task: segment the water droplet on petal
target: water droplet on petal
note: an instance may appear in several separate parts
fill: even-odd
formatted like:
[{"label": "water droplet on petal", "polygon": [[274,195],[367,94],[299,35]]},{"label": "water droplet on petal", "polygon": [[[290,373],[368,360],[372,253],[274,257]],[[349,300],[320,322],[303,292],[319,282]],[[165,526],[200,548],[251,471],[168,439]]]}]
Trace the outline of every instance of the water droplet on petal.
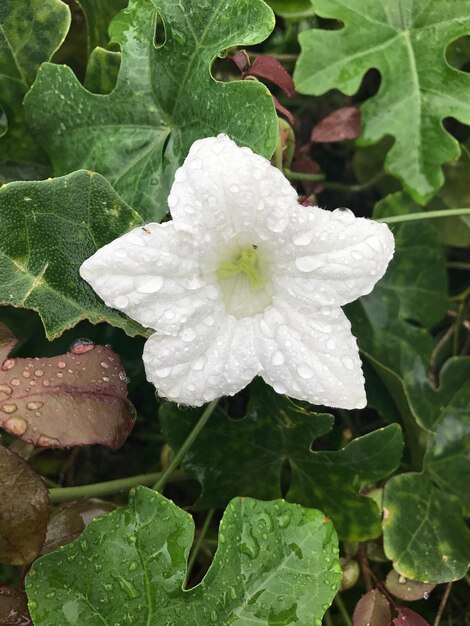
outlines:
[{"label": "water droplet on petal", "polygon": [[128,306],[128,298],[125,296],[118,296],[118,297],[114,299],[114,307],[120,309],[124,308]]},{"label": "water droplet on petal", "polygon": [[37,377],[42,377],[44,373],[44,371],[40,369],[36,369],[38,370],[35,370],[34,375]]},{"label": "water droplet on petal", "polygon": [[314,234],[312,230],[306,230],[308,231],[301,232],[294,235],[293,240],[296,245],[302,246],[307,245],[311,242],[313,238],[313,234]]},{"label": "water droplet on petal", "polygon": [[301,363],[297,368],[297,371],[300,377],[305,379],[309,379],[313,377],[314,373],[314,372],[309,365],[305,363]]},{"label": "water droplet on petal", "polygon": [[58,367],[62,369],[66,367],[66,363],[63,361],[59,361],[57,365],[58,365]]},{"label": "water droplet on petal", "polygon": [[4,393],[6,397],[7,396],[11,395],[12,391],[13,391],[11,387],[10,386],[5,384],[1,384],[0,387],[0,393]]},{"label": "water droplet on petal", "polygon": [[171,372],[171,367],[164,367],[156,369],[154,371],[157,376],[161,378],[166,378]]},{"label": "water droplet on petal", "polygon": [[155,293],[159,291],[162,287],[164,283],[162,276],[153,276],[148,278],[147,278],[137,285],[136,289],[139,293],[148,294]]},{"label": "water droplet on petal", "polygon": [[344,366],[349,370],[353,370],[354,368],[354,362],[352,358],[348,356],[345,356],[341,358],[341,360]]},{"label": "water droplet on petal", "polygon": [[272,365],[277,366],[281,366],[284,362],[284,357],[282,353],[278,349],[273,355],[271,361]]},{"label": "water droplet on petal", "polygon": [[332,213],[338,220],[347,225],[351,224],[355,221],[355,217],[353,212],[349,208],[345,207],[339,207],[332,212]]},{"label": "water droplet on petal", "polygon": [[15,366],[16,360],[17,359],[7,359],[3,362],[1,370],[6,371],[10,369]]}]

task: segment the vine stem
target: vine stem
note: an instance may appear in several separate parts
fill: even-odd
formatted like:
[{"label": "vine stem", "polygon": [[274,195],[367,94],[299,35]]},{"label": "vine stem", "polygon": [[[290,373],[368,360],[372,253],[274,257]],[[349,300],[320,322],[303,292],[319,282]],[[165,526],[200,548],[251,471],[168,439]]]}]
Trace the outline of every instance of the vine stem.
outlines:
[{"label": "vine stem", "polygon": [[457,217],[466,215],[470,215],[470,208],[457,208],[455,209],[428,211],[421,213],[415,213],[386,217],[375,220],[375,221],[389,224],[413,221],[428,220],[450,217]]},{"label": "vine stem", "polygon": [[449,582],[447,585],[440,603],[439,608],[434,621],[433,626],[439,626],[445,607],[447,603],[452,586],[453,582]]},{"label": "vine stem", "polygon": [[207,514],[198,536],[196,543],[191,553],[188,563],[187,568],[186,581],[184,587],[187,588],[187,587],[193,567],[197,559],[199,552],[208,530],[214,514],[216,509],[210,509]]},{"label": "vine stem", "polygon": [[209,419],[218,404],[218,398],[209,403],[194,427],[183,444],[179,449],[168,466],[163,472],[153,486],[154,490],[161,492],[187,452],[191,447],[201,431]]},{"label": "vine stem", "polygon": [[[59,488],[53,488],[49,490],[50,503],[55,504],[83,498],[90,498],[111,495],[119,492],[128,490],[139,485],[147,485],[151,486],[162,474],[161,472],[144,474],[108,481],[80,486]],[[185,476],[181,473],[173,476],[173,480],[177,480]]]}]

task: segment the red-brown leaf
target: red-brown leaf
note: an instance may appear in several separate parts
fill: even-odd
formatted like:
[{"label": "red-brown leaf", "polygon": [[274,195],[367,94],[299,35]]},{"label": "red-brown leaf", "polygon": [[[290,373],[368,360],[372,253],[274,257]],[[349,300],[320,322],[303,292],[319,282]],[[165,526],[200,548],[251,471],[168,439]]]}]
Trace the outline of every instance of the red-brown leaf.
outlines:
[{"label": "red-brown leaf", "polygon": [[291,76],[279,62],[279,61],[267,55],[261,55],[256,57],[251,66],[244,74],[247,75],[264,78],[272,82],[285,92],[288,97],[295,95],[295,87]]},{"label": "red-brown leaf", "polygon": [[48,506],[49,506],[48,490],[40,478],[23,459],[3,446],[0,446],[0,544],[0,562],[9,563],[15,565],[22,565],[30,562],[36,558],[45,538],[47,523],[49,516]]},{"label": "red-brown leaf", "polygon": [[414,611],[408,608],[401,607],[397,607],[398,616],[393,620],[394,626],[429,626],[428,622]]},{"label": "red-brown leaf", "polygon": [[376,589],[367,592],[357,603],[353,616],[353,626],[391,626],[391,611],[389,602],[383,594]]},{"label": "red-brown leaf", "polygon": [[61,505],[51,515],[47,528],[46,538],[41,550],[41,555],[57,550],[60,546],[65,545],[75,540],[83,531],[86,527],[94,518],[105,515],[114,510],[117,506],[109,502],[97,500],[87,500],[83,501],[77,501]]},{"label": "red-brown leaf", "polygon": [[1,326],[0,353],[5,359],[0,367],[0,427],[28,443],[41,447],[63,448],[76,445],[101,444],[116,450],[122,445],[131,431],[134,423],[133,411],[126,395],[126,376],[118,356],[109,347],[89,345],[79,346],[66,354],[50,358],[5,358],[15,341],[12,335]]},{"label": "red-brown leaf", "polygon": [[333,112],[327,116],[313,128],[310,141],[319,143],[332,142],[355,139],[359,136],[361,129],[361,115],[359,110],[355,107],[343,107]]},{"label": "red-brown leaf", "polygon": [[400,576],[393,568],[386,577],[385,585],[388,591],[401,600],[410,601],[419,600],[425,598],[426,600],[436,584],[425,583],[406,579]]},{"label": "red-brown leaf", "polygon": [[0,585],[0,626],[28,626],[32,625],[32,621],[29,612],[27,604],[27,598],[25,592],[15,588]]}]

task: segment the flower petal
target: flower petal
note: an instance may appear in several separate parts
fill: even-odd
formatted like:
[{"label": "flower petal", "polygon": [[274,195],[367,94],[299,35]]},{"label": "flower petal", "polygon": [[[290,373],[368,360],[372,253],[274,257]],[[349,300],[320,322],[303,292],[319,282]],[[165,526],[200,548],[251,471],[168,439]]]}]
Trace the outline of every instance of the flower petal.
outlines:
[{"label": "flower petal", "polygon": [[244,232],[252,234],[267,232],[271,235],[282,230],[287,226],[290,210],[297,206],[297,193],[280,171],[271,165],[267,159],[255,154],[248,148],[241,148],[225,135],[198,140],[193,144],[183,165],[177,170],[168,202],[176,229],[194,232],[196,228],[208,242],[215,236],[227,240]]},{"label": "flower petal", "polygon": [[356,340],[351,333],[351,324],[340,308],[329,308],[296,310],[279,298],[259,319],[258,324],[259,357],[262,368],[260,375],[279,393],[284,393],[301,400],[307,400],[315,404],[351,409],[362,408],[366,405],[364,382]]},{"label": "flower petal", "polygon": [[226,316],[220,314],[216,317],[207,316],[203,321],[193,325],[189,323],[174,336],[152,335],[145,344],[143,356],[147,379],[154,384],[159,394],[173,401],[193,406],[199,406],[223,395],[233,395],[246,386],[258,372],[260,368],[255,349],[254,327],[252,318],[247,317],[239,320],[230,315]]},{"label": "flower petal", "polygon": [[108,306],[121,310],[144,326],[173,335],[187,321],[195,315],[198,320],[209,312],[223,307],[219,299],[219,289],[205,280],[201,275],[198,257],[198,242],[185,233],[176,232],[172,223],[150,224],[133,230],[100,249],[81,265],[80,274],[93,288]]},{"label": "flower petal", "polygon": [[277,256],[276,266],[273,270],[273,280],[276,292],[286,294],[290,301],[311,305],[342,306],[371,291],[376,283],[384,274],[394,252],[394,238],[388,226],[366,218],[356,218],[348,209],[338,209],[332,212],[326,211],[316,207],[298,207],[291,215],[288,228],[283,232],[282,253]]}]

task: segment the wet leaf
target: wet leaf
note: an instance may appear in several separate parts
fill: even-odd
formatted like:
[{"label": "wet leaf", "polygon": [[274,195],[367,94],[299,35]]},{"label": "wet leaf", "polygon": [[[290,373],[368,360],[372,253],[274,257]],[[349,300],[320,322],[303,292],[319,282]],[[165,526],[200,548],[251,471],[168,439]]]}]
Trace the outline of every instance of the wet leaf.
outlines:
[{"label": "wet leaf", "polygon": [[123,202],[104,178],[89,172],[79,171],[60,178],[37,182],[17,182],[4,185],[0,190],[0,303],[32,309],[39,312],[49,339],[55,338],[85,318],[94,323],[106,321],[132,335],[146,333],[140,326],[120,313],[105,306],[87,283],[79,277],[79,268],[82,262],[102,246],[141,223],[139,216]]},{"label": "wet leaf", "polygon": [[276,14],[282,17],[294,19],[298,19],[304,17],[308,17],[314,15],[314,9],[311,0],[267,0],[267,4],[271,7]]},{"label": "wet leaf", "polygon": [[43,61],[48,61],[64,40],[70,24],[70,12],[64,3],[59,0],[2,0],[0,8],[0,104],[6,116],[8,130],[0,140],[0,168],[2,172],[0,182],[16,179],[40,178],[48,175],[48,158],[33,138],[26,124],[22,102],[25,95],[34,81],[39,66]]},{"label": "wet leaf", "polygon": [[391,612],[390,605],[386,597],[377,589],[373,589],[365,594],[358,602],[354,611],[353,618],[353,626],[391,626]]},{"label": "wet leaf", "polygon": [[4,325],[0,324],[0,336],[4,336],[5,349],[0,345],[0,427],[26,442],[41,447],[61,448],[77,445],[101,444],[116,450],[124,443],[134,425],[134,414],[126,394],[127,385],[125,372],[118,356],[108,347],[89,344],[79,344],[68,353],[53,358],[7,358],[13,339],[8,338]]},{"label": "wet leaf", "polygon": [[3,626],[28,626],[32,625],[31,617],[30,617],[27,604],[27,598],[25,593],[19,589],[0,585],[0,624]]},{"label": "wet leaf", "polygon": [[[197,2],[187,0],[177,3],[170,0],[131,0],[129,7],[116,16],[111,26],[113,41],[121,45],[122,59],[117,84],[113,92],[104,97],[86,92],[69,68],[45,64],[25,102],[29,120],[52,160],[57,175],[84,167],[96,170],[108,178],[115,188],[129,204],[139,211],[146,221],[161,220],[167,211],[166,201],[176,168],[181,164],[190,146],[196,139],[225,132],[241,145],[247,145],[269,158],[276,147],[278,127],[274,106],[266,87],[256,81],[217,82],[211,77],[210,69],[213,59],[223,50],[235,45],[251,45],[266,39],[274,26],[274,17],[269,7],[259,0],[224,0]],[[157,48],[153,45],[157,10],[165,26],[166,42]]]},{"label": "wet leaf", "polygon": [[[399,464],[402,451],[401,429],[395,424],[354,440],[345,449],[329,452],[311,452],[311,442],[330,431],[333,420],[331,415],[310,413],[297,406],[287,398],[279,396],[258,379],[251,386],[251,399],[244,419],[232,420],[220,409],[215,412],[182,462],[185,470],[202,483],[202,493],[196,504],[198,508],[220,507],[236,495],[270,499],[281,495],[281,472],[284,462],[288,460],[292,473],[286,498],[301,505],[321,508],[332,519],[341,538],[352,541],[369,539],[380,535],[380,515],[378,507],[372,499],[359,494],[360,487],[390,474]],[[180,447],[194,426],[200,411],[180,409],[174,404],[167,403],[161,406],[160,414],[161,426],[169,443],[175,450]]]},{"label": "wet leaf", "polygon": [[101,94],[109,94],[115,87],[121,60],[121,54],[118,52],[112,52],[100,47],[96,47],[92,52],[88,61],[84,83],[86,89],[94,93]]},{"label": "wet leaf", "polygon": [[193,589],[183,590],[186,564],[194,531],[193,518],[164,497],[144,487],[140,487],[130,497],[129,507],[93,521],[76,542],[37,561],[26,580],[31,612],[36,626],[63,626],[79,623],[84,626],[121,622],[136,626],[165,623],[182,626],[189,623],[199,625],[255,622],[260,624],[291,623],[308,626],[316,619],[320,620],[336,593],[341,581],[341,570],[337,556],[337,539],[331,522],[325,522],[323,513],[281,501],[263,502],[247,499],[235,499],[227,508],[219,528],[219,545],[212,564],[202,582]]},{"label": "wet leaf", "polygon": [[311,142],[336,142],[346,140],[351,140],[355,139],[359,136],[361,129],[361,115],[359,110],[355,107],[344,107],[334,111],[321,120],[312,130],[311,137]]},{"label": "wet leaf", "polygon": [[428,622],[414,611],[408,608],[400,607],[397,608],[398,614],[393,620],[394,626],[429,626]]},{"label": "wet leaf", "polygon": [[395,570],[391,570],[386,577],[385,585],[388,591],[398,598],[407,601],[414,601],[422,599],[428,599],[431,592],[435,586],[434,584],[429,584],[417,581],[409,580],[399,575]]},{"label": "wet leaf", "polygon": [[51,514],[47,528],[46,538],[41,550],[41,555],[56,551],[60,546],[65,545],[77,539],[92,520],[100,516],[104,516],[117,508],[113,503],[99,500],[84,500],[64,504],[56,508]]},{"label": "wet leaf", "polygon": [[48,507],[49,503],[47,488],[39,477],[22,458],[0,445],[0,500],[1,504],[0,515],[0,562],[8,563],[14,565],[21,565],[31,562],[38,554],[45,537],[47,523],[49,515]]},{"label": "wet leaf", "polygon": [[96,46],[107,47],[110,39],[108,32],[109,25],[112,19],[116,14],[127,6],[127,0],[77,0],[84,13],[86,19],[88,36],[88,45],[89,51],[93,51]]},{"label": "wet leaf", "polygon": [[459,143],[443,128],[442,119],[451,116],[466,124],[470,124],[470,114],[467,105],[470,76],[451,67],[445,61],[444,53],[448,45],[460,36],[468,34],[470,16],[465,2],[430,2],[423,11],[422,4],[407,0],[398,3],[394,0],[353,0],[347,3],[340,0],[314,0],[315,11],[318,16],[342,21],[345,26],[336,30],[317,28],[302,32],[299,37],[302,50],[294,75],[297,91],[318,96],[335,87],[349,95],[356,93],[367,70],[377,68],[381,75],[380,91],[362,105],[363,129],[360,140],[363,145],[375,143],[387,134],[396,138],[385,162],[385,170],[398,178],[417,203],[425,204],[444,183],[441,166],[457,158],[460,152]]}]

